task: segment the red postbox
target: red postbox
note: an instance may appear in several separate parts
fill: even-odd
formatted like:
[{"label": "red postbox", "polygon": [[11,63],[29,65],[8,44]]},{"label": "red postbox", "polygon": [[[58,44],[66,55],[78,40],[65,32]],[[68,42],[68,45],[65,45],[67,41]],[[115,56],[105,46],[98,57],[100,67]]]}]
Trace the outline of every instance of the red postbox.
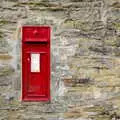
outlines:
[{"label": "red postbox", "polygon": [[46,26],[23,26],[22,29],[22,100],[25,101],[49,101],[50,99],[50,27]]}]

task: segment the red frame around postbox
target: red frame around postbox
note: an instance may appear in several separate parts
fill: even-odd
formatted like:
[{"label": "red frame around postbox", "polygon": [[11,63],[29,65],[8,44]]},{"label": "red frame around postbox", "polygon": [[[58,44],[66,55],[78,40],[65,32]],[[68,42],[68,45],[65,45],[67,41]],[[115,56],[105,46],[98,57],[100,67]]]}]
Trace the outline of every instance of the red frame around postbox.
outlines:
[{"label": "red frame around postbox", "polygon": [[[22,29],[22,101],[50,101],[50,27],[48,26],[23,26]],[[25,59],[26,60],[28,55],[26,54],[35,53],[33,52],[42,54],[46,53],[47,54],[45,58],[44,56],[43,63],[45,63],[46,64],[44,69],[46,68],[47,70],[46,75],[44,71],[42,76],[45,76],[44,85],[46,85],[41,87],[45,87],[44,90],[43,89],[45,95],[42,96],[42,94],[37,96],[33,94],[30,95],[28,92],[27,88],[29,81],[26,73],[28,73],[25,71],[29,69],[25,66],[28,66],[29,64],[26,65]],[[33,72],[29,73],[32,74],[32,73]],[[40,83],[39,81],[38,84]],[[42,64],[41,62],[40,64]],[[38,92],[40,92],[39,90]]]}]

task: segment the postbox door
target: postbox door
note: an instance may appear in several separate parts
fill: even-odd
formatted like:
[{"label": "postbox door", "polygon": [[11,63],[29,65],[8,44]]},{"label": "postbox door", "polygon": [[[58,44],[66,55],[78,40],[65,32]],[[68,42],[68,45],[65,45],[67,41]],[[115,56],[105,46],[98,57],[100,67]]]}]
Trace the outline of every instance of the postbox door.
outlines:
[{"label": "postbox door", "polygon": [[44,96],[44,97],[46,96],[46,92],[45,91],[47,88],[47,77],[46,79],[47,73],[46,75],[47,71],[47,53],[29,53],[27,61],[28,61],[28,67],[29,65],[28,70],[29,68],[28,72],[29,76],[28,81],[28,94],[30,97],[31,93],[33,97],[33,95],[36,96]]},{"label": "postbox door", "polygon": [[24,98],[22,99],[27,100],[49,100],[49,78],[50,80],[49,73],[49,54],[47,52],[35,51],[26,51],[24,54],[24,65],[23,69],[24,73],[23,72],[24,80],[24,96],[23,94]]}]

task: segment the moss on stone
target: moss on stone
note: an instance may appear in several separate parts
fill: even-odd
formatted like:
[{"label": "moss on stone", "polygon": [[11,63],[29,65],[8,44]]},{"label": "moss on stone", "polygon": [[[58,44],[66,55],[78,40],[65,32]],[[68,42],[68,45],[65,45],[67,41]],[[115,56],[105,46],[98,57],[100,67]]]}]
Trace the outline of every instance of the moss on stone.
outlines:
[{"label": "moss on stone", "polygon": [[99,115],[91,117],[93,120],[111,120],[110,116],[106,115]]},{"label": "moss on stone", "polygon": [[83,2],[85,0],[70,0],[73,2]]},{"label": "moss on stone", "polygon": [[0,60],[7,60],[12,59],[12,56],[8,55],[0,55]]},{"label": "moss on stone", "polygon": [[82,86],[82,85],[79,87],[72,87],[68,89],[68,92],[77,92],[82,93],[91,92],[92,94],[93,90],[93,86],[88,85],[90,86],[86,85]]},{"label": "moss on stone", "polygon": [[39,7],[43,6],[46,7],[50,7],[51,5],[47,2],[30,2],[29,5],[34,5],[34,7],[39,6]]},{"label": "moss on stone", "polygon": [[[21,6],[28,5],[32,8],[29,9],[35,10],[35,9],[39,10],[43,10],[56,11],[64,11],[65,9],[65,8],[57,4],[50,3],[46,1],[47,2],[42,1],[40,2],[28,2],[18,3],[14,5],[14,7]],[[41,7],[43,8],[40,8]]]},{"label": "moss on stone", "polygon": [[113,25],[115,28],[116,29],[120,30],[120,23],[113,23]]},{"label": "moss on stone", "polygon": [[3,38],[3,32],[0,31],[0,38]]},{"label": "moss on stone", "polygon": [[8,0],[6,1],[16,2],[16,0]]},{"label": "moss on stone", "polygon": [[37,7],[37,6],[42,7],[51,7],[55,5],[53,4],[48,3],[50,2],[21,2],[16,4],[15,3],[14,7],[23,5],[27,5]]},{"label": "moss on stone", "polygon": [[120,56],[120,50],[117,46],[114,50],[114,55],[116,56]]},{"label": "moss on stone", "polygon": [[64,113],[64,118],[77,118],[81,117],[81,114],[77,112],[66,112],[68,113]]},{"label": "moss on stone", "polygon": [[8,21],[3,19],[1,20],[0,21],[0,25],[8,24],[10,22]]},{"label": "moss on stone", "polygon": [[91,28],[90,23],[86,22],[83,22],[79,20],[67,20],[64,22],[64,26],[70,28],[80,29],[84,31],[89,31]]},{"label": "moss on stone", "polygon": [[116,2],[111,5],[111,6],[115,8],[120,8],[120,2]]},{"label": "moss on stone", "polygon": [[104,111],[104,107],[100,106],[92,106],[94,107],[89,107],[84,109],[85,111],[92,112],[96,112],[100,113]]},{"label": "moss on stone", "polygon": [[66,9],[62,7],[48,7],[47,10],[54,11],[54,12],[57,11],[64,11]]},{"label": "moss on stone", "polygon": [[7,76],[13,73],[14,71],[14,69],[9,66],[6,66],[1,69],[0,70],[0,76]]}]

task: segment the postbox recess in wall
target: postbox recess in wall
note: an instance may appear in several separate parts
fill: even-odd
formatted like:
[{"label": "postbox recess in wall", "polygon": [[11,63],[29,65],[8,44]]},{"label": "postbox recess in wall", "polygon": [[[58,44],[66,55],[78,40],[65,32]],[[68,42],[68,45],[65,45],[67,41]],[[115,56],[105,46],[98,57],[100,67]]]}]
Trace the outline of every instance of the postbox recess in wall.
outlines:
[{"label": "postbox recess in wall", "polygon": [[46,26],[23,26],[22,29],[22,100],[25,101],[50,101],[50,27]]}]

